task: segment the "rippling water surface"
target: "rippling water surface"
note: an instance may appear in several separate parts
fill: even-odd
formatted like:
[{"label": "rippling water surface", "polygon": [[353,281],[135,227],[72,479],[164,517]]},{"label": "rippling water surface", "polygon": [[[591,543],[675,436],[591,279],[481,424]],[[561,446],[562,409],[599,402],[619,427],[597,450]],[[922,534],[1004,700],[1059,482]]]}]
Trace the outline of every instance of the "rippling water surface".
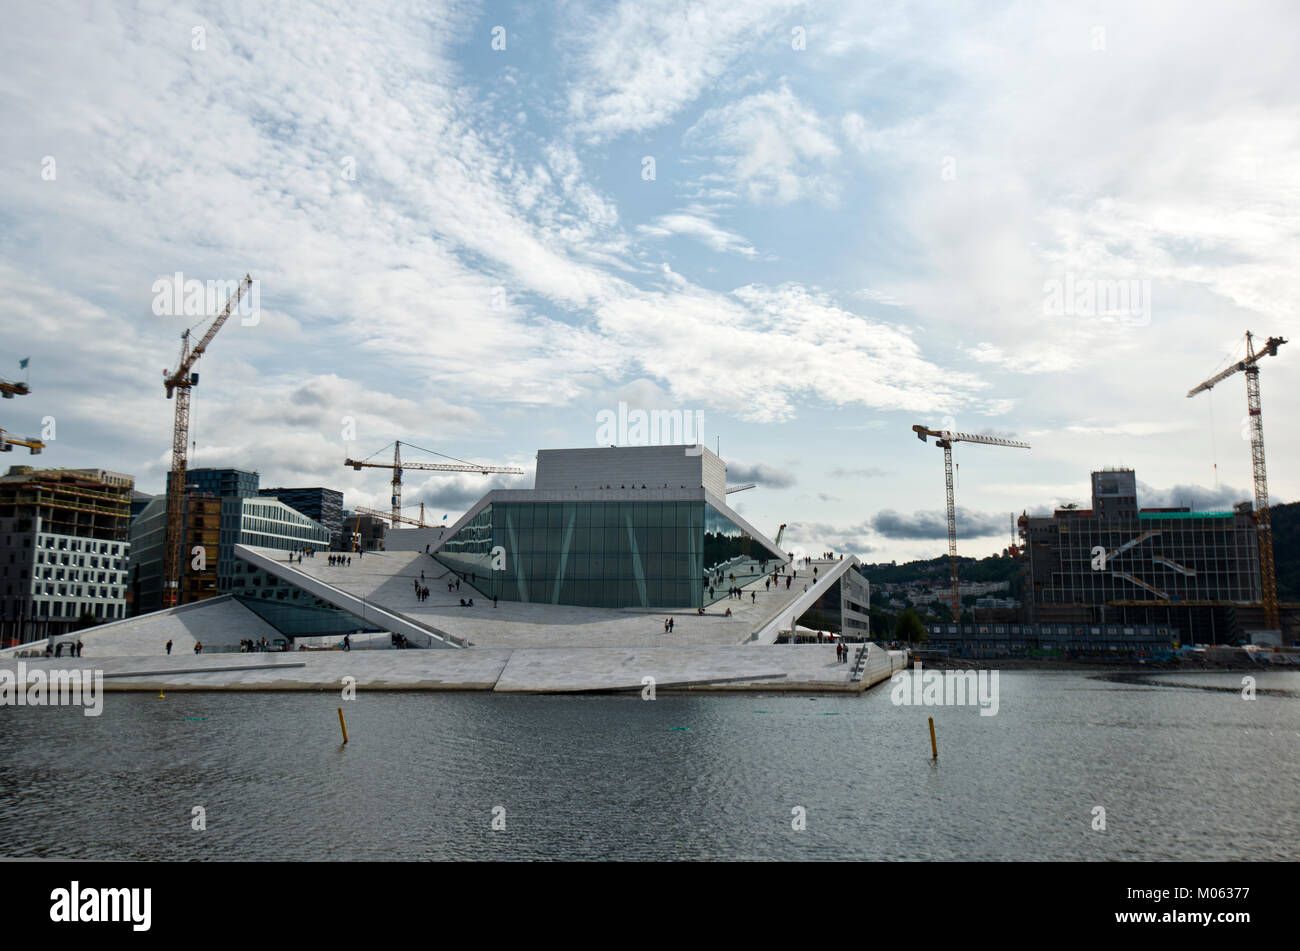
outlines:
[{"label": "rippling water surface", "polygon": [[[1079,673],[1003,672],[999,714],[981,718],[976,708],[895,707],[887,684],[855,697],[739,694],[544,697],[459,693],[362,693],[356,701],[308,693],[109,694],[98,719],[69,708],[0,708],[0,855],[117,859],[531,859],[535,858],[776,859],[1297,859],[1300,853],[1300,674],[1260,674],[1256,701],[1242,700],[1240,674],[1161,675],[1133,682]],[[941,761],[931,763],[926,716],[935,715]],[[352,742],[341,745],[336,708],[343,703]],[[191,830],[192,807],[206,808],[207,831]],[[1094,806],[1106,809],[1106,831],[1092,830]],[[794,808],[806,810],[806,830],[791,829]],[[490,828],[497,806],[504,807],[505,831]]]}]

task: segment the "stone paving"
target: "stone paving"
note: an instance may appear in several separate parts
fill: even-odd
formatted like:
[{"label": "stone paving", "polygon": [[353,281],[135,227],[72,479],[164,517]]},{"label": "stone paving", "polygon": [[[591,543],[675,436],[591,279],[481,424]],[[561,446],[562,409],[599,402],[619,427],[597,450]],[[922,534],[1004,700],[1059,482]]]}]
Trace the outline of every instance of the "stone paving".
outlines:
[{"label": "stone paving", "polygon": [[[94,658],[125,655],[164,655],[167,640],[173,641],[173,655],[192,655],[196,641],[202,642],[205,648],[238,647],[240,639],[259,640],[264,637],[269,641],[283,637],[277,630],[232,597],[228,596],[100,625],[56,638],[56,643],[72,644],[79,639],[84,644],[83,658]],[[17,653],[34,650],[43,651],[46,643],[42,641],[0,651],[0,658],[13,656]]]},{"label": "stone paving", "polygon": [[[289,564],[283,553],[254,549],[279,574],[328,592],[327,586],[400,616],[391,621],[426,625],[468,640],[467,649],[334,651],[193,654],[196,639],[208,647],[237,644],[240,638],[276,638],[278,632],[229,596],[82,631],[84,658],[24,659],[31,670],[44,665],[59,669],[92,668],[104,670],[106,690],[340,690],[345,676],[355,677],[358,689],[450,689],[543,692],[640,690],[646,677],[653,678],[657,689],[861,690],[903,664],[899,657],[874,646],[864,681],[850,682],[850,665],[836,663],[834,645],[764,645],[748,643],[751,635],[778,616],[812,583],[812,565],[786,566],[798,574],[788,590],[783,583],[766,590],[760,577],[745,586],[743,598],[718,601],[702,617],[693,611],[617,610],[504,602],[493,608],[490,599],[463,581],[459,591],[447,592],[449,572],[424,552],[370,552],[347,567],[331,567],[324,555]],[[423,571],[431,599],[421,605],[415,598],[412,581]],[[13,651],[0,652],[0,669],[15,669]],[[670,635],[663,631],[663,620],[671,615],[676,627]],[[461,608],[460,598],[475,598],[475,608]],[[174,653],[167,657],[163,645],[172,639]],[[834,562],[814,562],[823,570]]]},{"label": "stone paving", "polygon": [[643,689],[642,677],[655,677],[656,689],[669,689],[861,691],[903,666],[903,655],[871,645],[872,662],[862,683],[849,681],[850,665],[836,663],[832,645],[781,645],[648,648],[598,648],[415,650],[347,652],[338,651],[166,656],[160,651],[144,656],[71,659],[0,659],[0,670],[17,671],[20,661],[28,673],[35,670],[99,670],[105,674],[105,691],[254,690],[305,690],[342,691],[345,677],[355,677],[357,690],[495,690],[501,692],[546,693]]},{"label": "stone paving", "polygon": [[[463,581],[459,591],[448,592],[447,583],[455,577],[431,556],[421,552],[368,552],[362,559],[354,556],[350,567],[331,567],[323,554],[292,565],[293,569],[349,594],[376,603],[387,610],[466,639],[474,647],[651,646],[733,645],[742,643],[811,585],[813,565],[823,570],[833,562],[816,561],[810,566],[796,565],[797,578],[787,590],[783,582],[767,590],[761,578],[748,583],[740,600],[724,599],[707,608],[704,617],[691,610],[607,609],[500,601],[494,609],[490,598]],[[420,604],[415,595],[412,582],[425,572],[424,585],[430,589],[430,599]],[[284,562],[284,554],[257,548],[257,552]],[[674,632],[665,634],[662,623],[670,615],[674,620]],[[460,607],[460,599],[474,598],[474,608]],[[729,607],[734,616],[724,616]]]}]

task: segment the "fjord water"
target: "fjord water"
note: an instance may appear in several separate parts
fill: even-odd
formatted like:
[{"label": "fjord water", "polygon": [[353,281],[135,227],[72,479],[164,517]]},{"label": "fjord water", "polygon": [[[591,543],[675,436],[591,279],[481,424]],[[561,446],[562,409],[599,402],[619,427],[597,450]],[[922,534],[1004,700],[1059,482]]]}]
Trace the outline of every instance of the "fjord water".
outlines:
[{"label": "fjord water", "polygon": [[[746,693],[573,696],[516,696],[475,693],[363,693],[353,702],[317,693],[109,693],[101,717],[85,717],[78,708],[0,707],[0,855],[168,860],[425,859],[1279,860],[1300,858],[1300,673],[1259,673],[1257,699],[1242,699],[1240,674],[1158,674],[1146,681],[1070,672],[1002,672],[998,715],[980,717],[978,708],[896,706],[888,682],[858,696]],[[940,760],[932,763],[926,717],[935,716]],[[351,742],[342,745],[336,708],[344,706]],[[191,828],[196,805],[206,811],[206,831]],[[1097,806],[1105,809],[1105,830],[1093,829]],[[791,828],[802,808],[807,828]]]}]

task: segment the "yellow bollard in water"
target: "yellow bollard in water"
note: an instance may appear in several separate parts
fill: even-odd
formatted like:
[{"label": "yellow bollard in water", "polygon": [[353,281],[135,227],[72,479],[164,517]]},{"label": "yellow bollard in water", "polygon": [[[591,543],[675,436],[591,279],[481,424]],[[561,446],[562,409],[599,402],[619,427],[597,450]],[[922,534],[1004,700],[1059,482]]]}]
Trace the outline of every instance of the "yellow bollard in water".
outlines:
[{"label": "yellow bollard in water", "polygon": [[937,761],[937,747],[933,716],[929,718],[929,727],[932,750],[932,758]]},{"label": "yellow bollard in water", "polygon": [[165,699],[165,696],[163,691],[160,687],[160,692],[158,696],[158,699]]},{"label": "yellow bollard in water", "polygon": [[340,706],[338,709],[338,714],[344,743],[348,743],[348,735],[344,718],[343,710]]}]

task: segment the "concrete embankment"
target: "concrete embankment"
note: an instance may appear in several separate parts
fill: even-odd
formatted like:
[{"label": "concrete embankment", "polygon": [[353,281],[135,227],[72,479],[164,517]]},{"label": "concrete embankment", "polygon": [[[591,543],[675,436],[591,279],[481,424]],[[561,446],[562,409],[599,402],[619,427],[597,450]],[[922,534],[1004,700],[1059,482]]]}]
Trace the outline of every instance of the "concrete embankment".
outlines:
[{"label": "concrete embankment", "polygon": [[[557,648],[301,652],[172,656],[23,659],[27,681],[39,670],[102,672],[104,691],[226,690],[235,691],[341,690],[351,683],[359,690],[474,690],[517,693],[560,693],[640,690],[652,682],[658,691],[672,689],[860,692],[904,666],[903,654],[871,646],[861,682],[851,679],[851,664],[836,663],[834,646],[826,645]],[[0,670],[18,672],[18,660],[0,660]]]}]

